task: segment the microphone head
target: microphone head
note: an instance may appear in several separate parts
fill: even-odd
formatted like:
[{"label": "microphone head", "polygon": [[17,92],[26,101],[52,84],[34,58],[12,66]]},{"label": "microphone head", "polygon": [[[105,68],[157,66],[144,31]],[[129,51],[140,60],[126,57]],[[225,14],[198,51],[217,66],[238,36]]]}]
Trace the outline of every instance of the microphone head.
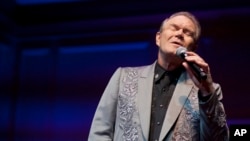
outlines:
[{"label": "microphone head", "polygon": [[181,47],[178,47],[176,51],[176,55],[182,58],[183,60],[185,58],[185,54],[187,50],[185,47],[179,46]]}]

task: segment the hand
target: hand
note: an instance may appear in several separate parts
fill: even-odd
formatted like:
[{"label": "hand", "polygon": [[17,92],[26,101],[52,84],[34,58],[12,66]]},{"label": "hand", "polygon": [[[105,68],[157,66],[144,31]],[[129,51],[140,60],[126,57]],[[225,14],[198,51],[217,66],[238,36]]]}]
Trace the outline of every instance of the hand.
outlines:
[{"label": "hand", "polygon": [[214,91],[213,82],[210,71],[209,65],[197,54],[193,52],[188,51],[186,52],[187,56],[185,57],[186,61],[195,63],[196,64],[204,70],[204,71],[207,75],[207,79],[205,80],[200,80],[193,71],[187,63],[187,62],[184,61],[182,64],[185,68],[193,81],[197,87],[201,90],[202,94],[202,96],[206,96],[213,93]]}]

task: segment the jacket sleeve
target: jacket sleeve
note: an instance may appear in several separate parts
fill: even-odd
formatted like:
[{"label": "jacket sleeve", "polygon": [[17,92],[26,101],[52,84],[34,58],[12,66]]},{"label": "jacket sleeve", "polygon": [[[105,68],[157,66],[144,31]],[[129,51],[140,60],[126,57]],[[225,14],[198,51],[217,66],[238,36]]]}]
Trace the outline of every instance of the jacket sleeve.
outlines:
[{"label": "jacket sleeve", "polygon": [[229,131],[226,120],[226,116],[225,112],[224,107],[221,101],[222,99],[222,93],[221,88],[219,84],[214,84],[215,90],[215,92],[211,95],[209,99],[205,101],[201,101],[200,99],[200,117],[201,115],[200,122],[200,140],[203,141],[228,141],[229,139]]},{"label": "jacket sleeve", "polygon": [[121,70],[121,68],[118,68],[113,75],[110,80],[106,88],[105,89],[103,94],[100,100],[98,105],[92,122],[91,127],[89,134],[88,141],[109,141],[113,140],[114,129],[115,125],[116,112],[117,102],[117,98],[119,89],[119,85]]}]

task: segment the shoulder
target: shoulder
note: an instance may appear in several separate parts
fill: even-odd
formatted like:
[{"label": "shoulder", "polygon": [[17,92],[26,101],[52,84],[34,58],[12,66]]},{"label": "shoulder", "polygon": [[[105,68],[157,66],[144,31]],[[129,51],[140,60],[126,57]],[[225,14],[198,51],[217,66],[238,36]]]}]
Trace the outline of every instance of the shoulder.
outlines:
[{"label": "shoulder", "polygon": [[136,66],[128,67],[120,67],[116,70],[118,70],[122,73],[135,73],[142,74],[146,72],[150,72],[154,70],[155,64],[154,62],[153,64],[147,65]]},{"label": "shoulder", "polygon": [[155,61],[153,64],[147,65],[136,66],[124,67],[118,67],[114,73],[113,76],[121,78],[121,77],[125,77],[130,75],[136,77],[134,76],[139,76],[144,77],[153,76],[154,72],[155,65]]}]

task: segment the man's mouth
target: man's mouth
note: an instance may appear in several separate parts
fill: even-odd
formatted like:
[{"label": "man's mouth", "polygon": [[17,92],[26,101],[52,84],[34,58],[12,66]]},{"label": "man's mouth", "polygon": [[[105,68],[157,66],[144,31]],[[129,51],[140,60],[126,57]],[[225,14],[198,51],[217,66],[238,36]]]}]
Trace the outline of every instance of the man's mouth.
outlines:
[{"label": "man's mouth", "polygon": [[183,46],[183,44],[179,42],[173,42],[171,43],[175,44],[179,46]]}]

